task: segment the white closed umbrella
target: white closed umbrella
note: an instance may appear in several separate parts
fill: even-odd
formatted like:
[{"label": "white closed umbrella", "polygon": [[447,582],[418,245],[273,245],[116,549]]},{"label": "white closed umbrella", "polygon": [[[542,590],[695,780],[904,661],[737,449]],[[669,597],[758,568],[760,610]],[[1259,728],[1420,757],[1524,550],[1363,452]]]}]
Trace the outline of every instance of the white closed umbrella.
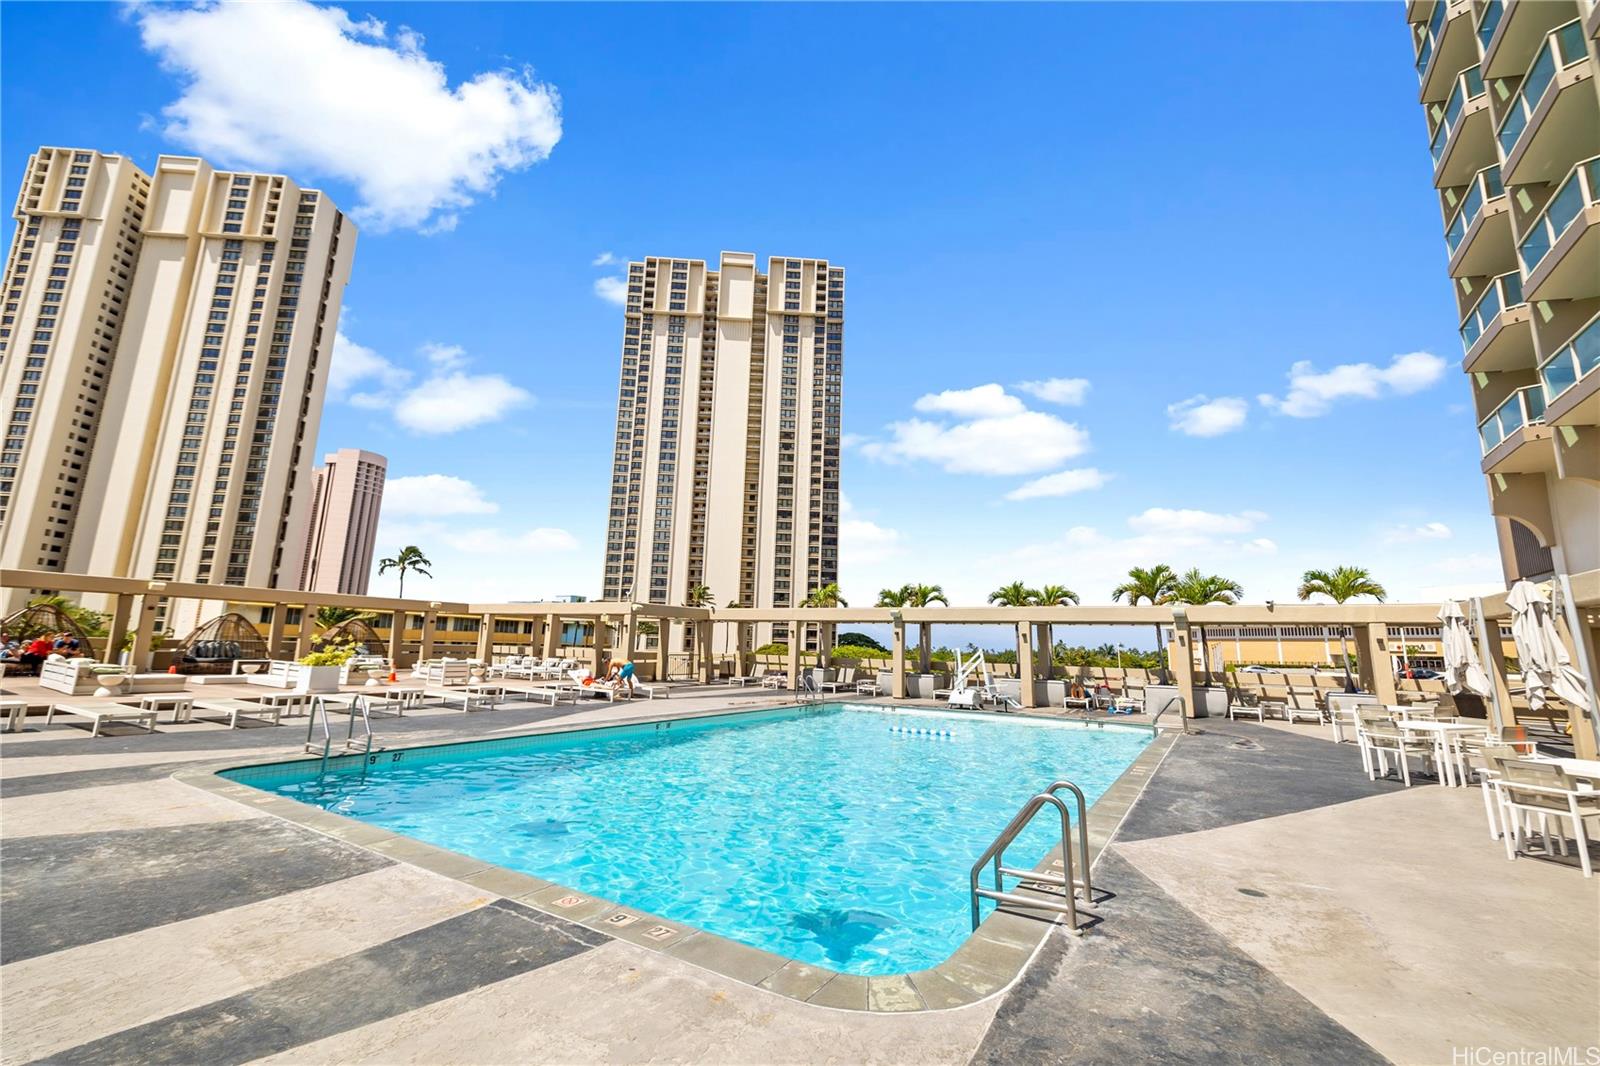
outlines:
[{"label": "white closed umbrella", "polygon": [[1477,655],[1469,622],[1456,601],[1446,601],[1437,613],[1441,624],[1442,650],[1446,686],[1451,694],[1458,694],[1464,691],[1482,696],[1491,695],[1490,682]]},{"label": "white closed umbrella", "polygon": [[1520,580],[1507,593],[1507,605],[1512,612],[1511,625],[1530,708],[1535,711],[1541,710],[1553,694],[1580,711],[1587,706],[1586,684],[1582,674],[1574,667],[1556,629],[1549,592],[1527,580]]}]

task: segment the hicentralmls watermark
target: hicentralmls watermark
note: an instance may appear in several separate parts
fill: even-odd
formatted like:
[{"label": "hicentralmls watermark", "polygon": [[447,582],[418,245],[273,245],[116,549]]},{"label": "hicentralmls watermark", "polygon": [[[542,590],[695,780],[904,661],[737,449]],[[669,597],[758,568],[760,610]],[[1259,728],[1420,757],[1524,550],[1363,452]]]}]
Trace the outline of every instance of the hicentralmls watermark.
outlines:
[{"label": "hicentralmls watermark", "polygon": [[1451,1066],[1600,1066],[1600,1046],[1575,1046],[1538,1048],[1499,1049],[1486,1046],[1452,1048]]}]

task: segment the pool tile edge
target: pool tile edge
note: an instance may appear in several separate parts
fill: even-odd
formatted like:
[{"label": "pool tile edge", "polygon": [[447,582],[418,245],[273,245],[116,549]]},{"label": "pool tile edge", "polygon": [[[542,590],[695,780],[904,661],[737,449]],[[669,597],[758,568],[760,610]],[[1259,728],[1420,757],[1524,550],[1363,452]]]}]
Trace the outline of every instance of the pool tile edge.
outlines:
[{"label": "pool tile edge", "polygon": [[[948,959],[931,968],[900,975],[870,976],[847,974],[788,959],[715,934],[584,892],[502,867],[221,777],[220,773],[248,764],[233,760],[175,770],[172,779],[309,830],[515,902],[768,993],[822,1008],[872,1013],[900,1013],[960,1009],[1001,994],[1016,982],[1058,922],[1055,915],[1030,915],[1007,906],[994,910]],[[1090,861],[1093,865],[1175,742],[1176,731],[1160,731],[1088,810]],[[1048,869],[1048,854],[1033,868]],[[1019,895],[1043,895],[1021,887]]]}]

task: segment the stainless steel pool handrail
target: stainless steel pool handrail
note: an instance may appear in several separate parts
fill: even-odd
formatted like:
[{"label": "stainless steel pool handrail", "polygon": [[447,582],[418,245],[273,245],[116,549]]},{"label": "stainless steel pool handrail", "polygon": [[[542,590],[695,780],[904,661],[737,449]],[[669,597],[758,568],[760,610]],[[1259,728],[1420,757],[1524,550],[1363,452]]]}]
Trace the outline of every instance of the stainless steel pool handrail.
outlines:
[{"label": "stainless steel pool handrail", "polygon": [[[981,922],[980,898],[1029,908],[1049,910],[1066,915],[1069,931],[1080,932],[1077,915],[1076,892],[1082,888],[1086,902],[1091,902],[1089,880],[1086,826],[1086,805],[1081,790],[1068,781],[1058,781],[1026,803],[973,865],[969,873],[972,929],[976,930]],[[1025,870],[1004,866],[1004,851],[1031,822],[1035,815],[1047,805],[1055,807],[1061,820],[1060,857],[1062,873],[1058,875],[1050,871]],[[1081,852],[1085,869],[1082,881],[1075,877],[1072,847],[1072,822],[1068,806],[1054,793],[1061,788],[1070,788],[1078,799],[1080,813],[1078,824]],[[1003,877],[1009,875],[1042,884],[1055,885],[1061,889],[1061,901],[1005,891]],[[992,865],[995,885],[992,889],[980,887],[980,879],[985,868]]]},{"label": "stainless steel pool handrail", "polygon": [[[370,755],[373,742],[373,734],[367,697],[362,692],[351,696],[347,734],[343,746],[346,751],[355,750],[358,743],[355,737],[354,728],[358,711],[363,725],[363,735],[360,743],[363,755]],[[316,746],[312,738],[319,722],[323,733],[321,749],[322,767],[324,771],[331,753],[332,733],[327,703],[321,695],[313,696],[313,702],[305,748],[307,753],[316,754]]]},{"label": "stainless steel pool handrail", "polygon": [[[1185,701],[1183,696],[1179,695],[1175,695],[1167,700],[1165,704],[1156,713],[1151,720],[1151,726],[1156,728],[1160,719],[1175,703],[1179,705],[1181,709],[1185,707]],[[1185,716],[1182,712],[1180,718]]]}]

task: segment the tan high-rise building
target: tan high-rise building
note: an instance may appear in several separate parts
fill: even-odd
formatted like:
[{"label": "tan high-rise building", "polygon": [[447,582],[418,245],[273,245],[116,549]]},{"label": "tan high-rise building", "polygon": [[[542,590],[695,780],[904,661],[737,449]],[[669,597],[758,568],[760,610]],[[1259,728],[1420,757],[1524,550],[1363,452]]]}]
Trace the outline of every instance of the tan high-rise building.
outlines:
[{"label": "tan high-rise building", "polygon": [[1597,86],[1600,7],[1590,0],[1413,0],[1408,4],[1448,262],[1460,318],[1465,371],[1470,377],[1489,499],[1498,524],[1505,580],[1580,574],[1600,569],[1600,90]]},{"label": "tan high-rise building", "polygon": [[[703,260],[651,257],[628,265],[620,389],[603,586],[603,598],[682,604],[696,586],[706,586],[714,603],[764,607],[791,606],[837,578],[844,270],[824,260],[774,257],[763,274],[749,253],[724,252],[715,272]],[[756,641],[788,638],[782,625],[763,628]]]},{"label": "tan high-rise building", "polygon": [[[17,260],[29,235],[60,243],[69,217],[81,218],[60,312],[59,347],[38,356],[51,386],[33,423],[51,425],[50,436],[26,434],[0,539],[0,565],[35,567],[45,557],[65,572],[298,589],[310,505],[311,449],[321,412],[337,315],[350,268],[356,231],[327,197],[278,175],[219,172],[197,157],[161,156],[150,178],[119,158],[80,150],[43,149],[31,159],[18,206]],[[21,398],[20,335],[6,339],[0,403],[9,409]],[[63,527],[54,477],[38,474],[66,459],[63,475],[82,479],[73,513]],[[158,620],[176,632],[194,623],[177,604],[164,604]],[[18,302],[19,325],[43,295],[26,293]],[[83,210],[63,213],[65,192],[78,188]],[[7,606],[35,590],[6,590]],[[90,174],[74,174],[87,156]]]},{"label": "tan high-rise building", "polygon": [[386,457],[359,449],[341,449],[324,457],[324,465],[313,472],[312,513],[301,561],[302,590],[365,595],[369,585],[386,472]]}]

